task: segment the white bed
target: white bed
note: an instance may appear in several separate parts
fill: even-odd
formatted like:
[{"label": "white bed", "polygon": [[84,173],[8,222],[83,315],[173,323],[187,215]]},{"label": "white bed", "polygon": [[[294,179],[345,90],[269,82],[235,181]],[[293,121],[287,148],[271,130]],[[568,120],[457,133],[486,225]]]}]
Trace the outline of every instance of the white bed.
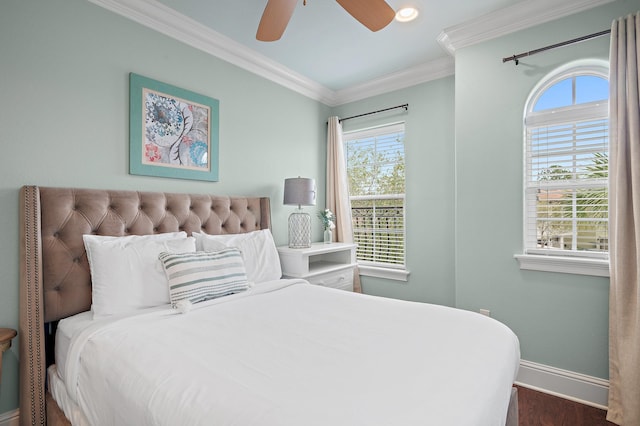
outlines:
[{"label": "white bed", "polygon": [[[63,376],[72,405],[78,405],[88,424],[99,425],[279,425],[409,425],[504,426],[508,404],[519,361],[519,341],[505,325],[479,314],[433,305],[372,297],[314,286],[300,280],[281,280],[259,284],[246,292],[195,305],[186,315],[166,307],[145,310],[136,314],[87,323],[86,316],[61,321],[59,328],[65,332],[74,329],[65,360],[57,360],[57,365],[65,365]],[[78,416],[69,411],[66,417]]]},{"label": "white bed", "polygon": [[[472,312],[435,305],[369,296],[312,285],[302,280],[282,280],[270,228],[269,201],[265,198],[235,198],[180,194],[25,187],[21,192],[23,211],[21,226],[21,423],[25,425],[214,425],[218,426],[413,425],[498,426],[517,424],[517,416],[507,416],[515,404],[512,387],[519,365],[519,341],[511,330],[496,320]],[[199,301],[201,293],[212,300]],[[44,332],[57,329],[55,337]]]}]

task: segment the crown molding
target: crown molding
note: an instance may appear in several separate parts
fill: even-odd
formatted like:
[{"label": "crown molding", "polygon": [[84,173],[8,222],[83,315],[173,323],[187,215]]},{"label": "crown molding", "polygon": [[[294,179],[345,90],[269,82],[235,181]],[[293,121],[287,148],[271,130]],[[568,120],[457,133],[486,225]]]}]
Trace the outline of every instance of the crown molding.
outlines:
[{"label": "crown molding", "polygon": [[[234,65],[328,106],[333,107],[455,74],[453,58],[447,57],[428,62],[351,87],[334,91],[299,73],[183,15],[155,0],[87,0],[90,2]],[[453,55],[455,50],[532,26],[608,3],[616,0],[537,0],[533,1],[523,1],[501,10],[444,30],[437,39],[446,51]]]},{"label": "crown molding", "polygon": [[524,29],[551,21],[615,1],[616,0],[537,0],[535,1],[521,1],[513,5],[460,24],[444,29],[437,38],[438,43],[451,55],[455,55],[456,50],[499,37]]},{"label": "crown molding", "polygon": [[178,13],[174,10],[155,0],[88,0],[88,1],[179,41],[283,86],[310,98],[327,104],[331,102],[335,96],[333,91],[316,82],[213,30],[188,17]]},{"label": "crown molding", "polygon": [[340,105],[374,96],[409,87],[426,82],[453,75],[455,70],[455,65],[453,57],[444,57],[397,72],[383,76],[355,86],[337,91],[335,93],[334,106]]},{"label": "crown molding", "polygon": [[190,18],[183,15],[155,0],[87,0],[90,2],[207,53],[303,95],[332,107],[345,103],[417,84],[453,74],[453,61],[448,58],[441,59],[404,70],[344,90],[334,91],[233,40]]}]

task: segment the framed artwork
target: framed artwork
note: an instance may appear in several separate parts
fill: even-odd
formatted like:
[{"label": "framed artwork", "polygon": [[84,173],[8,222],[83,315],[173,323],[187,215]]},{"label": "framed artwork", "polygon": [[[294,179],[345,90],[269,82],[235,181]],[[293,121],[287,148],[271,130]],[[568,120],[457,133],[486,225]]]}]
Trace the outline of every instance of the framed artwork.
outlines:
[{"label": "framed artwork", "polygon": [[219,107],[218,100],[151,79],[134,73],[130,73],[130,174],[212,181],[218,181]]}]

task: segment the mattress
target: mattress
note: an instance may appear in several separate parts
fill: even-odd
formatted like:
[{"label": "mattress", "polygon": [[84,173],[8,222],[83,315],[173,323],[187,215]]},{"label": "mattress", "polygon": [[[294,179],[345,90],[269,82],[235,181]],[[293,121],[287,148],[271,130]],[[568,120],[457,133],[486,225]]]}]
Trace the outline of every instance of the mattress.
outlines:
[{"label": "mattress", "polygon": [[90,425],[79,406],[69,397],[66,386],[55,364],[48,367],[47,372],[47,377],[48,389],[54,399],[67,418],[73,426],[90,426]]},{"label": "mattress", "polygon": [[109,320],[95,321],[73,334],[67,352],[63,377],[69,400],[80,409],[90,425],[256,425],[383,425],[454,424],[458,426],[504,426],[511,390],[519,364],[519,342],[513,332],[499,321],[475,313],[441,306],[368,296],[315,286],[301,280],[280,280],[261,284],[246,292],[198,304],[185,314],[163,307]]},{"label": "mattress", "polygon": [[75,334],[92,324],[93,316],[92,311],[86,311],[59,321],[55,337],[55,359],[56,369],[54,370],[60,378],[63,378],[65,373],[66,360],[70,344],[72,339]]}]

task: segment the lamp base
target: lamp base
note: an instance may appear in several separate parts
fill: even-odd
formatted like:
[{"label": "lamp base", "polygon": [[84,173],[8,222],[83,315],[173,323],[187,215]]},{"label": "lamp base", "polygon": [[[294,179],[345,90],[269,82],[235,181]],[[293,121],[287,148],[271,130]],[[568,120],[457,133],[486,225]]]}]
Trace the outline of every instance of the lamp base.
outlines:
[{"label": "lamp base", "polygon": [[311,247],[311,219],[310,214],[299,211],[290,214],[288,224],[289,246],[291,248],[307,248]]}]

